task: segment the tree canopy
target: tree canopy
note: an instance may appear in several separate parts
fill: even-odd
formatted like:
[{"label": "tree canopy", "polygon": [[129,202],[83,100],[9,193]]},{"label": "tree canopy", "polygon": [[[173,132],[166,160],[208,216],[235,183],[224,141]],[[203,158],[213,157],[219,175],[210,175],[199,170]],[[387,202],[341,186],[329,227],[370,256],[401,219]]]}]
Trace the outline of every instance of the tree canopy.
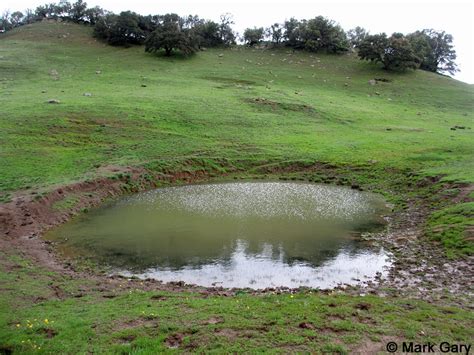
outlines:
[{"label": "tree canopy", "polygon": [[365,29],[359,26],[357,26],[347,32],[348,39],[352,48],[354,48],[358,47],[361,43],[369,34]]},{"label": "tree canopy", "polygon": [[249,28],[245,29],[243,37],[246,44],[250,46],[252,46],[259,43],[263,40],[264,36],[264,29],[263,27],[259,28],[254,27],[256,28]]},{"label": "tree canopy", "polygon": [[114,21],[110,29],[109,34],[108,40],[110,44],[115,45],[119,45],[142,44],[146,37],[145,33],[139,25],[140,16],[134,12],[126,11],[127,12],[122,12],[117,16],[113,17]]},{"label": "tree canopy", "polygon": [[[356,50],[360,59],[382,64],[385,69],[392,70],[422,69],[433,72],[454,74],[458,70],[455,62],[456,58],[452,35],[445,32],[425,29],[408,34],[394,33],[389,37],[384,33],[372,35],[359,25],[346,33],[337,23],[323,16],[318,16],[313,18],[300,20],[292,18],[281,23],[275,23],[265,29],[261,27],[246,28],[241,39],[248,45],[253,46],[260,43],[275,46],[285,46],[294,50],[302,50],[335,54],[343,53],[351,49]],[[168,55],[175,51],[180,51],[186,55],[207,47],[230,46],[236,44],[236,34],[232,28],[234,22],[231,14],[222,14],[218,22],[200,18],[194,14],[183,18],[173,14],[144,16],[131,11],[124,11],[117,15],[97,6],[89,8],[84,0],[77,0],[73,3],[62,0],[57,3],[49,3],[38,6],[35,10],[15,11],[5,11],[0,17],[0,30],[7,31],[19,26],[46,19],[68,21],[94,26],[94,36],[116,46],[145,45],[146,52],[156,52],[162,50]]]},{"label": "tree canopy", "polygon": [[192,39],[192,33],[190,29],[184,28],[184,24],[177,14],[168,14],[161,17],[160,21],[157,25],[156,29],[149,35],[145,41],[145,52],[156,52],[162,49],[164,50],[166,55],[169,56],[173,50],[178,50],[186,55],[194,53],[197,49]]},{"label": "tree canopy", "polygon": [[283,37],[285,41],[285,45],[294,49],[301,49],[313,52],[324,52],[336,54],[346,52],[349,48],[349,43],[346,34],[342,28],[333,21],[322,16],[319,16],[309,20],[297,20],[292,18],[283,24],[284,32]]},{"label": "tree canopy", "polygon": [[428,71],[453,74],[458,70],[455,63],[456,53],[452,46],[453,37],[443,31],[436,31],[432,29],[426,29],[406,35],[420,61],[420,68]]},{"label": "tree canopy", "polygon": [[146,37],[146,33],[140,26],[140,15],[129,11],[123,12],[118,15],[110,14],[100,18],[95,25],[94,30],[94,36],[106,40],[109,44],[119,46],[128,46],[134,44],[143,44]]},{"label": "tree canopy", "polygon": [[271,42],[276,45],[279,45],[283,38],[283,27],[280,23],[275,23],[266,29],[266,36],[269,37]]},{"label": "tree canopy", "polygon": [[409,69],[415,69],[419,67],[420,60],[416,55],[408,39],[402,33],[394,33],[389,37],[384,33],[373,35],[368,35],[358,44],[358,54],[360,58],[377,63],[382,63],[385,69],[403,71]]}]

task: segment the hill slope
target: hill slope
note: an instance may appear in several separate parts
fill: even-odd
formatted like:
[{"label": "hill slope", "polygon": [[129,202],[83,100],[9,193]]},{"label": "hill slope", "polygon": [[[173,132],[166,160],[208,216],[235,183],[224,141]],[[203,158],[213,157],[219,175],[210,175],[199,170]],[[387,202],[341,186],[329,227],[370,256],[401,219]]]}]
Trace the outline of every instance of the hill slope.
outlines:
[{"label": "hill slope", "polygon": [[[469,129],[450,131],[453,126],[470,126],[473,121],[474,91],[470,86],[445,77],[422,71],[399,74],[385,72],[352,56],[330,56],[282,51],[241,49],[204,51],[187,60],[176,58],[159,58],[144,53],[142,48],[116,48],[100,44],[90,37],[90,30],[77,25],[41,23],[19,28],[1,38],[0,66],[2,95],[0,101],[2,112],[0,131],[2,147],[1,191],[15,190],[31,186],[64,182],[82,178],[100,164],[139,164],[156,160],[183,158],[191,156],[234,159],[305,159],[357,165],[375,160],[384,165],[447,174],[452,178],[472,181],[473,131]],[[368,80],[381,77],[390,81],[369,85]],[[60,100],[60,105],[46,104],[48,99]]]},{"label": "hill slope", "polygon": [[[0,352],[71,352],[157,353],[177,348],[184,351],[253,352],[271,349],[283,352],[343,352],[358,349],[362,354],[386,349],[385,342],[408,340],[420,343],[446,341],[467,343],[472,337],[473,318],[466,291],[472,279],[472,239],[474,163],[473,119],[474,87],[428,72],[391,73],[357,59],[354,55],[332,56],[277,50],[232,49],[203,51],[190,58],[168,58],[145,54],[142,47],[114,48],[93,40],[90,28],[64,23],[37,23],[0,35],[0,235],[4,224],[17,223],[19,239],[11,233],[0,238]],[[344,184],[384,193],[396,208],[394,220],[408,231],[397,234],[396,222],[391,230],[393,251],[398,259],[390,280],[369,290],[355,288],[327,293],[305,290],[254,295],[245,291],[212,290],[106,277],[84,263],[69,260],[65,266],[32,231],[40,212],[48,207],[59,223],[110,195],[185,179],[194,176],[297,179]],[[442,241],[444,249],[428,241],[423,235]],[[2,214],[3,210],[18,212],[18,216]]]}]

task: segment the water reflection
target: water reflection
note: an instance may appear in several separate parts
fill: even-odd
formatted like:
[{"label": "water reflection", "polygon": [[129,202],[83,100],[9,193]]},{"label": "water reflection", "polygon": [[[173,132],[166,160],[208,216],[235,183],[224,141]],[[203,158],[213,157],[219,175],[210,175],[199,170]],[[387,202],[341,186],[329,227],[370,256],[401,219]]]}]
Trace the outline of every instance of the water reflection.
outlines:
[{"label": "water reflection", "polygon": [[388,264],[386,253],[382,249],[375,250],[358,239],[359,232],[379,228],[382,222],[381,215],[385,209],[384,203],[377,196],[340,187],[299,183],[247,182],[188,186],[158,189],[154,191],[135,195],[93,211],[53,231],[48,237],[61,242],[61,246],[65,253],[84,255],[115,268],[124,274],[155,278],[165,281],[181,281],[207,286],[215,284],[230,287],[248,287],[259,288],[275,286],[297,287],[302,285],[314,287],[331,287],[340,282],[353,283],[353,279],[372,278]]},{"label": "water reflection", "polygon": [[255,255],[249,255],[244,241],[239,240],[236,247],[230,257],[224,262],[209,263],[197,268],[190,266],[177,269],[163,267],[159,268],[151,268],[137,275],[130,272],[121,272],[125,277],[134,275],[144,279],[153,278],[168,282],[179,280],[191,284],[206,286],[215,286],[259,289],[263,288],[284,286],[292,288],[302,287],[332,288],[340,284],[354,284],[361,280],[369,280],[374,278],[376,271],[386,274],[386,269],[389,265],[389,261],[383,249],[369,252],[365,251],[352,252],[342,249],[332,257],[321,259],[317,268],[302,261],[293,260],[289,263],[284,260],[282,249],[275,253],[272,246],[268,244],[264,246],[262,253]]}]

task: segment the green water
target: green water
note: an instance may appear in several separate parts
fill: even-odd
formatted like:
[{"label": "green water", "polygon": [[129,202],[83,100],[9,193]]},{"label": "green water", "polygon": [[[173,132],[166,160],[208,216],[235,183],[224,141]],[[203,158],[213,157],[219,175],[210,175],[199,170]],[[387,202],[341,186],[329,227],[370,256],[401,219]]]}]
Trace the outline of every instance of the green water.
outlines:
[{"label": "green water", "polygon": [[271,182],[247,182],[243,183],[225,183],[164,188],[131,196],[87,213],[51,232],[47,238],[57,241],[64,252],[71,255],[84,256],[112,268],[116,273],[154,278],[165,281],[179,281],[206,286],[245,287],[260,288],[280,286],[296,287],[301,286],[328,288],[340,283],[354,283],[354,279],[372,279],[377,272],[384,272],[389,263],[386,252],[379,248],[374,248],[359,240],[360,233],[375,230],[383,225],[382,213],[386,212],[385,204],[378,196],[341,187],[301,183]]}]

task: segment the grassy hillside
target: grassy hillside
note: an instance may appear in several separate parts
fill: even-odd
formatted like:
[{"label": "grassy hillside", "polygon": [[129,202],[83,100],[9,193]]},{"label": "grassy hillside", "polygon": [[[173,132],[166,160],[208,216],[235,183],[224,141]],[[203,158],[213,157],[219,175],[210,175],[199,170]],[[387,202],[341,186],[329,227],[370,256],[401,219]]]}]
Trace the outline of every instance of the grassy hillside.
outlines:
[{"label": "grassy hillside", "polygon": [[[471,186],[474,182],[474,87],[449,78],[426,72],[391,73],[357,59],[354,55],[333,56],[277,50],[221,49],[205,50],[188,59],[177,56],[169,58],[144,53],[143,47],[115,48],[94,40],[88,27],[63,23],[40,23],[21,27],[0,37],[0,202],[8,202],[17,194],[33,193],[111,173],[107,166],[142,167],[154,172],[207,170],[216,176],[232,173],[234,177],[263,176],[288,166],[306,166],[323,162],[338,176],[330,182],[359,184],[368,189],[382,192],[402,210],[408,196],[427,203],[430,216],[424,228],[428,236],[443,243],[450,258],[473,254],[474,247],[467,237],[474,220]],[[87,352],[146,353],[178,348],[187,351],[253,351],[273,348],[277,351],[343,352],[356,349],[365,352],[380,350],[372,346],[393,340],[469,342],[472,337],[472,313],[459,308],[406,299],[336,293],[250,295],[244,292],[227,297],[183,289],[178,292],[161,291],[135,281],[113,279],[106,285],[99,279],[79,279],[39,267],[19,253],[0,250],[0,352]],[[324,172],[314,171],[310,181],[325,181]],[[291,171],[285,178],[309,178],[302,173]],[[439,184],[425,186],[426,176]],[[67,208],[71,201],[65,200],[58,208]],[[368,83],[374,78],[380,79],[374,86]]]},{"label": "grassy hillside", "polygon": [[[1,108],[0,137],[2,143],[0,180],[3,193],[32,186],[64,183],[90,175],[102,164],[133,165],[168,159],[185,159],[190,156],[214,159],[261,161],[274,159],[285,160],[304,159],[356,165],[375,160],[381,165],[447,175],[449,179],[473,181],[473,131],[469,129],[450,130],[455,126],[471,126],[473,121],[474,90],[470,86],[445,77],[421,71],[398,74],[389,73],[349,56],[333,56],[245,49],[204,51],[190,59],[160,58],[144,53],[143,48],[115,48],[96,42],[85,28],[69,24],[52,24],[42,23],[24,27],[2,36],[0,51]],[[372,86],[367,83],[373,77],[391,80]],[[45,103],[49,99],[61,100],[59,105]]]}]

